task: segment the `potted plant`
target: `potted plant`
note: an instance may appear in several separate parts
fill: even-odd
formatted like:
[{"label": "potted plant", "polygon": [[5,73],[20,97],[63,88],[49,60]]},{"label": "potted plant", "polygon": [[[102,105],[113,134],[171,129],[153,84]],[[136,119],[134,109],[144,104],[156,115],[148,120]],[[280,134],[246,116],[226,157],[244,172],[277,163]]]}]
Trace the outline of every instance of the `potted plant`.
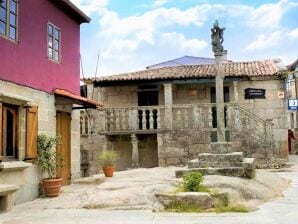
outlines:
[{"label": "potted plant", "polygon": [[54,147],[58,144],[60,144],[60,138],[56,136],[52,137],[48,137],[48,136],[44,134],[39,134],[37,140],[38,154],[37,163],[43,173],[47,175],[48,178],[42,180],[42,183],[45,194],[48,197],[55,197],[59,195],[61,187],[62,180],[63,179],[56,176],[57,168],[63,166],[63,159],[60,155],[56,153],[56,149]]},{"label": "potted plant", "polygon": [[107,150],[109,151],[105,151],[100,154],[100,158],[99,158],[101,162],[103,171],[106,177],[112,177],[114,172],[115,166],[114,167],[116,157],[117,155],[115,151],[113,150]]}]

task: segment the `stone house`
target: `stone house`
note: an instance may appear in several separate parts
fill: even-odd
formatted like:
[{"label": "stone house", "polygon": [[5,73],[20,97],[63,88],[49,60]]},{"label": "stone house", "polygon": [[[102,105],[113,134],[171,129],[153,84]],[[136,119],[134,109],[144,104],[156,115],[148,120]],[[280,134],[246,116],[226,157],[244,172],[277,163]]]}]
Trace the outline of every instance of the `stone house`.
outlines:
[{"label": "stone house", "polygon": [[[95,79],[84,79],[87,96],[97,101],[103,102],[104,107],[97,110],[81,111],[81,147],[88,155],[89,161],[85,171],[89,174],[93,174],[99,171],[98,152],[112,148],[118,152],[117,166],[118,170],[122,170],[134,167],[146,167],[184,165],[191,159],[204,152],[212,152],[211,142],[217,142],[215,95],[215,70],[213,64],[170,67],[164,67],[116,75],[100,77]],[[255,157],[259,167],[272,167],[287,158],[287,129],[286,100],[279,95],[285,91],[285,82],[283,74],[286,68],[282,66],[279,60],[259,60],[261,61],[229,62],[223,64],[225,73],[224,88],[225,112],[225,135],[226,141],[231,142],[234,151],[243,151],[246,157]]]},{"label": "stone house", "polygon": [[15,203],[17,204],[35,199],[39,194],[39,185],[41,177],[34,162],[37,156],[37,134],[42,133],[53,136],[57,135],[62,137],[62,144],[56,149],[64,156],[65,166],[58,171],[64,180],[63,185],[69,184],[71,180],[80,177],[80,156],[79,109],[90,107],[96,108],[96,103],[80,96],[80,57],[79,53],[80,45],[80,23],[87,23],[91,20],[68,0],[55,1],[51,0],[1,0],[0,5],[0,162],[0,201],[0,205],[4,203],[5,194],[11,192],[7,186],[16,186]]}]

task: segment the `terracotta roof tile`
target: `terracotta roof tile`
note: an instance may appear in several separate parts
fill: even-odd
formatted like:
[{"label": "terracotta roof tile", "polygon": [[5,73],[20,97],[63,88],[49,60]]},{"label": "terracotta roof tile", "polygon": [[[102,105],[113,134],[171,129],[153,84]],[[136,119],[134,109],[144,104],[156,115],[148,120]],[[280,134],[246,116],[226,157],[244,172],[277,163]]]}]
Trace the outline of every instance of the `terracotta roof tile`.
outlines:
[{"label": "terracotta roof tile", "polygon": [[79,95],[74,94],[66,90],[62,89],[54,89],[53,92],[54,94],[65,97],[76,100],[83,103],[83,104],[87,104],[91,105],[95,107],[100,107],[98,106],[102,107],[103,105],[93,100],[83,97]]},{"label": "terracotta roof tile", "polygon": [[[215,66],[212,64],[207,64],[205,65],[192,65],[184,66],[166,67],[155,69],[149,69],[141,71],[133,72],[101,77],[94,79],[93,78],[85,79],[85,81],[107,82],[120,81],[149,80],[177,79],[213,77],[215,76]],[[225,76],[230,77],[239,77],[246,76],[250,77],[267,76],[274,76],[281,75],[283,71],[277,66],[275,60],[259,60],[261,61],[238,62],[223,63],[224,68]]]}]

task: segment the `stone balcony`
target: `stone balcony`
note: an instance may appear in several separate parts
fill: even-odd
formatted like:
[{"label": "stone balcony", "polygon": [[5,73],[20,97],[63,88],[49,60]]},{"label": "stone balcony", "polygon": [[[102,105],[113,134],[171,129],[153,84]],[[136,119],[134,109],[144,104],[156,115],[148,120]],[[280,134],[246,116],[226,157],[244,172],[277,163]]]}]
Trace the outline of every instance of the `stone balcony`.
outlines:
[{"label": "stone balcony", "polygon": [[212,130],[212,108],[211,104],[204,104],[200,105],[174,105],[170,108],[165,106],[152,106],[136,107],[114,108],[105,108],[101,109],[99,119],[97,122],[98,126],[97,132],[101,134],[133,133],[156,133],[162,131],[180,129],[208,129]]},{"label": "stone balcony", "polygon": [[[95,128],[94,133],[109,135],[126,134],[156,133],[164,131],[181,130],[195,130],[199,129],[210,133],[210,137],[214,139],[210,141],[216,141],[216,108],[214,104],[191,104],[193,105],[183,104],[179,105],[175,104],[170,107],[166,106],[123,107],[113,108],[103,108],[98,111],[95,122]],[[234,132],[234,137],[242,133],[248,140],[264,144],[268,144],[272,138],[272,122],[269,120],[263,120],[251,112],[243,108],[236,104],[230,103],[225,105],[225,127],[230,139],[227,140],[233,141],[230,136]],[[89,122],[82,122],[86,124]]]}]

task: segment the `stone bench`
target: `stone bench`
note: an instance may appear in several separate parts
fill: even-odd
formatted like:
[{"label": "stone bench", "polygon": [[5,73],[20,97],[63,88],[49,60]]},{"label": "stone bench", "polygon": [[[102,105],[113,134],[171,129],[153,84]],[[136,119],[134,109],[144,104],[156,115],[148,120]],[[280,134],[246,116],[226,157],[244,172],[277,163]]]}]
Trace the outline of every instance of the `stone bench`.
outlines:
[{"label": "stone bench", "polygon": [[8,211],[12,210],[13,207],[15,202],[15,193],[18,189],[19,187],[15,185],[12,185],[0,184],[0,211]]}]

